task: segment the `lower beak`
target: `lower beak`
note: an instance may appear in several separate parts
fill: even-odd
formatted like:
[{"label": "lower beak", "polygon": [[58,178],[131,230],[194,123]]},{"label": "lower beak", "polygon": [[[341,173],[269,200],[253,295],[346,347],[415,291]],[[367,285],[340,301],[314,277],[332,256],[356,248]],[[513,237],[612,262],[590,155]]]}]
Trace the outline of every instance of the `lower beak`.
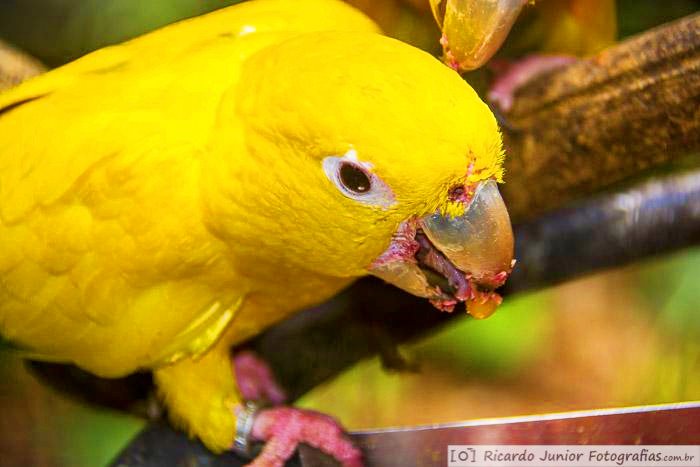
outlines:
[{"label": "lower beak", "polygon": [[404,223],[389,248],[371,267],[371,273],[415,295],[430,299],[438,308],[451,311],[458,302],[466,302],[469,313],[478,317],[485,317],[493,312],[502,299],[493,291],[503,284],[511,271],[513,260],[513,234],[508,214],[495,181],[490,180],[479,183],[471,201],[464,214],[457,217],[449,217],[438,213]]}]

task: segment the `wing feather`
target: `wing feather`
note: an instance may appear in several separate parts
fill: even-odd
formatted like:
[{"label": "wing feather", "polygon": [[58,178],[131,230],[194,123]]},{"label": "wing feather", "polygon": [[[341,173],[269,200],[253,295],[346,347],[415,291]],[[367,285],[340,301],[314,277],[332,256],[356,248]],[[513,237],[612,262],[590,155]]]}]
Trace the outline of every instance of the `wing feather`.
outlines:
[{"label": "wing feather", "polygon": [[220,335],[242,298],[230,265],[221,258],[223,248],[201,223],[198,178],[199,158],[208,141],[223,93],[233,85],[244,58],[275,42],[303,32],[331,30],[377,31],[372,21],[338,0],[258,0],[170,26],[126,43],[96,51],[72,63],[34,78],[0,95],[0,334],[35,357],[72,361],[99,374],[115,376],[177,355],[200,352]]}]

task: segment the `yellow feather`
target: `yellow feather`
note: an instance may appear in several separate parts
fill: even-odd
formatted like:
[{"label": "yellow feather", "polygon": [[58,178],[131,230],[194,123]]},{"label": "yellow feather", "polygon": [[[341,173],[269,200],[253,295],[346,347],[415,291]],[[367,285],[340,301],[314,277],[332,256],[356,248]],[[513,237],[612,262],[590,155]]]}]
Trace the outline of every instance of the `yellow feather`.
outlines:
[{"label": "yellow feather", "polygon": [[[366,272],[369,265],[387,246],[398,225],[408,218],[450,208],[446,193],[452,185],[501,176],[502,149],[496,122],[486,107],[460,77],[423,52],[378,34],[374,23],[338,0],[256,0],[173,25],[121,45],[100,50],[0,95],[0,334],[35,358],[72,362],[100,375],[120,376],[141,368],[155,368],[158,385],[175,419],[217,451],[231,446],[235,421],[232,408],[238,401],[227,349],[293,312],[324,300]],[[364,205],[342,196],[322,172],[321,159],[351,149],[391,188],[397,202],[388,209]]]}]

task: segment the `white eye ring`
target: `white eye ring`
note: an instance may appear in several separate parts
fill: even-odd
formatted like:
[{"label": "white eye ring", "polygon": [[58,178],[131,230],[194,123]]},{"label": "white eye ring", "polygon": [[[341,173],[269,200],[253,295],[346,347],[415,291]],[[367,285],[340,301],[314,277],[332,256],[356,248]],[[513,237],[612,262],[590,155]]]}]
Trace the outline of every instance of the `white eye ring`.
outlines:
[{"label": "white eye ring", "polygon": [[322,163],[323,169],[327,177],[339,190],[346,197],[366,204],[387,209],[396,203],[395,198],[391,189],[376,175],[371,171],[372,163],[358,161],[355,149],[351,149],[341,157],[335,156],[329,156],[323,159]]}]

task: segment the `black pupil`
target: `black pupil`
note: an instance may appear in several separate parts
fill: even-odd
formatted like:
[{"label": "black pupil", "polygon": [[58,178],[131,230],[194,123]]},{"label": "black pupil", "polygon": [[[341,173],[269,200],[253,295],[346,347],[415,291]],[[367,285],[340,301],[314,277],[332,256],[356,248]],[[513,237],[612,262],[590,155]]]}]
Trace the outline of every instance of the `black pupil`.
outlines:
[{"label": "black pupil", "polygon": [[366,193],[370,188],[370,181],[367,175],[359,168],[351,164],[346,163],[341,166],[339,175],[341,181],[346,188],[357,193]]}]

